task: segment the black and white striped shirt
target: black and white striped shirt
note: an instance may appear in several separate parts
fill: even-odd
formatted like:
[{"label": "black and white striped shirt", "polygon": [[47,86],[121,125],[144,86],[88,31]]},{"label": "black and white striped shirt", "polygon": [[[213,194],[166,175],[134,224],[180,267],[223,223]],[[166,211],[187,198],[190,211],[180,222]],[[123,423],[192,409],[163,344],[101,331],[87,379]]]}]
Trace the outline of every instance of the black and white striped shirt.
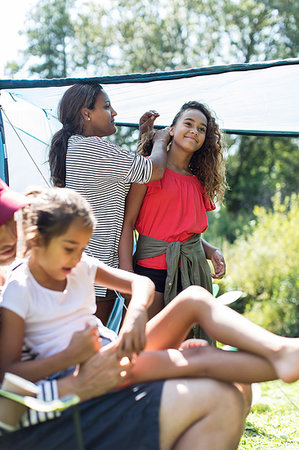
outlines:
[{"label": "black and white striped shirt", "polygon": [[[97,220],[97,225],[89,244],[87,252],[112,267],[118,267],[118,247],[124,215],[125,201],[131,183],[145,184],[150,180],[152,172],[152,162],[148,159],[130,152],[114,144],[108,140],[94,136],[86,137],[79,135],[74,135],[69,138],[66,160],[66,187],[74,189],[86,197],[91,205]],[[96,295],[104,297],[106,293],[106,288],[96,286]]]}]

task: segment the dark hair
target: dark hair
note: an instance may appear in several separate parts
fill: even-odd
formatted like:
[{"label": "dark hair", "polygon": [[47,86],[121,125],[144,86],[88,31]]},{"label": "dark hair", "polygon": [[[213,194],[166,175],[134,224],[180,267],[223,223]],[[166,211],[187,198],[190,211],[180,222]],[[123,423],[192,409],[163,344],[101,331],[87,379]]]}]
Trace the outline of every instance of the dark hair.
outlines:
[{"label": "dark hair", "polygon": [[[207,127],[205,140],[201,148],[192,155],[189,166],[190,171],[199,179],[204,186],[207,194],[212,201],[217,200],[221,200],[227,187],[225,176],[225,168],[223,156],[223,146],[221,133],[217,123],[211,112],[207,106],[196,101],[189,101],[183,105],[173,119],[171,126],[175,126],[178,120],[186,110],[195,109],[201,111],[205,116],[207,120]],[[138,152],[147,157],[151,152],[153,144],[153,132],[143,136],[138,147]]]},{"label": "dark hair", "polygon": [[65,187],[66,163],[66,156],[68,140],[72,135],[78,134],[82,134],[83,130],[83,118],[81,114],[82,108],[94,109],[94,106],[99,93],[103,90],[102,86],[95,82],[86,82],[82,83],[78,83],[69,88],[64,94],[59,104],[58,113],[59,120],[63,125],[62,129],[55,133],[52,139],[50,147],[49,158],[51,177],[52,182],[54,186],[61,187]]},{"label": "dark hair", "polygon": [[93,229],[95,225],[95,217],[87,200],[80,194],[73,190],[65,188],[52,188],[33,195],[31,204],[25,208],[23,219],[24,234],[26,243],[26,250],[31,249],[30,241],[35,238],[37,234],[41,237],[44,245],[48,245],[52,238],[60,235],[66,232],[71,223],[78,218],[82,220],[82,225],[87,228]]}]

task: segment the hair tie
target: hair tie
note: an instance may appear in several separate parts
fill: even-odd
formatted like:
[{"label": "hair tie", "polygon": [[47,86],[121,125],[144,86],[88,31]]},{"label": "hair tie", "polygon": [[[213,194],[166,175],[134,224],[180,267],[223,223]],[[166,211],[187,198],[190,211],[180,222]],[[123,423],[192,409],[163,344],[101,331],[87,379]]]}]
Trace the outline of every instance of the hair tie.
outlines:
[{"label": "hair tie", "polygon": [[69,123],[65,123],[64,125],[63,123],[63,130],[71,133],[72,132],[74,127]]}]

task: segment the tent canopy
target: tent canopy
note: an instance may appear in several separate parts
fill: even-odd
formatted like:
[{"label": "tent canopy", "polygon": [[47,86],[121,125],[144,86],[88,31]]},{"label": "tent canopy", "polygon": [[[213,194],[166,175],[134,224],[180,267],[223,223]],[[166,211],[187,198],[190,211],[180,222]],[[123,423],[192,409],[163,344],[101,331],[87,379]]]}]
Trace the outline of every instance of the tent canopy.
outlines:
[{"label": "tent canopy", "polygon": [[52,135],[60,126],[57,117],[57,106],[62,95],[69,86],[80,81],[96,81],[102,84],[118,114],[116,118],[118,125],[136,126],[141,115],[148,109],[155,109],[161,114],[155,123],[159,126],[166,126],[170,124],[175,114],[184,102],[194,100],[207,104],[215,113],[221,128],[224,132],[238,134],[273,135],[294,137],[299,136],[299,58],[277,61],[271,61],[259,63],[209,67],[187,70],[89,78],[75,78],[44,80],[0,80],[0,103],[2,111],[8,158],[9,179],[11,187],[21,191],[29,184],[47,185],[49,177],[47,160],[48,144]]}]

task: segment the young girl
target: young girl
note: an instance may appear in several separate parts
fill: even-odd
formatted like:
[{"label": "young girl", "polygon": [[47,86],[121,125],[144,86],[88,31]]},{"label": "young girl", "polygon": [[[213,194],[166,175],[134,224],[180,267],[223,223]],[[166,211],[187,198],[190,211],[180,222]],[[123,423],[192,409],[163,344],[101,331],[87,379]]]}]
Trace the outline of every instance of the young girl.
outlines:
[{"label": "young girl", "polygon": [[[132,271],[132,231],[135,226],[139,236],[135,258],[137,262],[135,268],[136,273],[148,276],[155,284],[156,289],[155,298],[148,315],[152,318],[181,290],[191,285],[201,285],[212,293],[212,284],[209,266],[206,259],[211,259],[215,271],[214,278],[221,278],[225,272],[224,259],[219,249],[211,246],[201,238],[201,233],[207,229],[208,224],[206,212],[215,209],[214,200],[221,200],[226,186],[221,137],[218,126],[207,107],[200,103],[193,101],[184,104],[175,117],[170,128],[171,141],[165,173],[162,179],[142,186],[133,184],[127,199],[125,217],[119,249],[120,268]],[[141,143],[140,150],[142,154],[149,155],[152,147],[152,134],[148,135]]]},{"label": "young girl", "polygon": [[[126,355],[132,363],[123,361],[125,384],[158,379],[184,377],[214,377],[221,380],[246,382],[270,380],[279,377],[288,382],[296,380],[299,376],[299,340],[277,336],[257,326],[227,307],[218,304],[205,289],[195,286],[190,287],[181,293],[148,323],[145,331],[147,317],[146,310],[152,302],[154,294],[154,284],[145,277],[109,267],[95,259],[83,254],[91,235],[94,219],[88,204],[77,192],[66,189],[53,189],[37,197],[25,215],[25,238],[30,251],[28,260],[12,271],[4,290],[2,302],[3,315],[0,341],[2,371],[9,371],[34,381],[38,380],[68,369],[74,371],[74,366],[114,348],[120,360]],[[117,338],[99,322],[96,328],[94,318],[95,304],[93,290],[94,281],[110,288],[115,288],[131,294],[132,298],[120,334]],[[200,341],[183,342],[193,324],[198,323],[214,338],[248,352],[229,352],[210,347],[200,346]],[[21,352],[23,341],[36,359],[21,362]],[[103,342],[101,347],[99,336]]]},{"label": "young girl", "polygon": [[[88,254],[113,267],[118,267],[118,246],[123,221],[125,200],[131,182],[142,183],[157,180],[162,177],[166,164],[166,150],[169,139],[169,130],[160,130],[155,137],[151,157],[147,159],[122,148],[105,139],[116,132],[114,119],[117,114],[113,107],[107,94],[98,83],[85,83],[76,84],[69,88],[62,97],[59,108],[59,119],[63,127],[53,137],[50,149],[49,158],[52,181],[55,186],[72,188],[84,195],[91,205],[97,220],[97,224],[87,250]],[[96,293],[98,305],[97,315],[106,324],[112,310],[116,296],[114,292],[101,286],[96,286]],[[151,127],[158,114],[154,111],[149,111],[140,118],[140,133]]]}]

